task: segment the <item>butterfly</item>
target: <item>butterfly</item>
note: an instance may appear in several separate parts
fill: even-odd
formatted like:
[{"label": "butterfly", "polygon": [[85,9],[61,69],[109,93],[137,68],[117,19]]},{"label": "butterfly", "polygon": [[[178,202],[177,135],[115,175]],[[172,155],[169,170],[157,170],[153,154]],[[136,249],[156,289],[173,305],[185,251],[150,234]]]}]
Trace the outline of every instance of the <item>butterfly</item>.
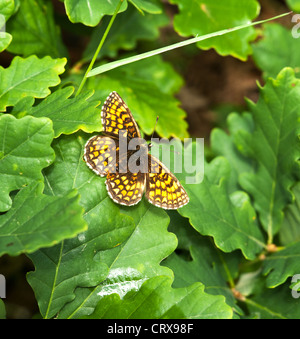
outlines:
[{"label": "butterfly", "polygon": [[[175,175],[171,173],[165,165],[152,155],[148,153],[148,145],[142,145],[136,149],[146,149],[146,154],[147,164],[146,171],[130,171],[128,168],[128,159],[134,156],[134,151],[128,150],[125,155],[120,152],[121,145],[120,141],[122,137],[128,145],[133,139],[141,140],[141,134],[131,112],[123,100],[116,92],[112,92],[107,98],[103,105],[101,113],[101,120],[104,129],[102,135],[98,135],[94,136],[87,141],[84,151],[84,159],[86,163],[96,174],[106,178],[106,187],[109,195],[114,202],[122,205],[131,206],[140,202],[145,191],[146,197],[151,204],[164,209],[177,209],[185,205],[189,202],[189,198],[186,192]],[[124,163],[123,170],[120,169]]]}]

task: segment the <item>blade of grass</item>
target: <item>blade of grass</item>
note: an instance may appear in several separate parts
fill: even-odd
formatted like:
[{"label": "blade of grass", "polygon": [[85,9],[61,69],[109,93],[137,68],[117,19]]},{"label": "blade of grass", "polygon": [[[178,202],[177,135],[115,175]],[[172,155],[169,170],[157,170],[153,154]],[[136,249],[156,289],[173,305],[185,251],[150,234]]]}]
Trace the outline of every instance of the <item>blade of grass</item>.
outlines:
[{"label": "blade of grass", "polygon": [[102,65],[91,70],[87,75],[87,77],[91,77],[108,71],[124,65],[144,59],[149,57],[169,51],[178,48],[191,44],[207,39],[214,37],[223,35],[245,28],[253,26],[267,22],[273,20],[275,20],[292,13],[293,12],[289,12],[271,18],[235,27],[208,34],[202,36],[189,39],[182,42],[177,43],[161,48],[134,56]]},{"label": "blade of grass", "polygon": [[88,68],[87,69],[81,82],[75,95],[75,97],[79,95],[86,81],[88,73],[90,72],[97,58],[98,54],[99,54],[104,43],[112,25],[118,13],[123,2],[123,0],[120,0],[112,17],[103,35],[101,40],[93,57]]}]

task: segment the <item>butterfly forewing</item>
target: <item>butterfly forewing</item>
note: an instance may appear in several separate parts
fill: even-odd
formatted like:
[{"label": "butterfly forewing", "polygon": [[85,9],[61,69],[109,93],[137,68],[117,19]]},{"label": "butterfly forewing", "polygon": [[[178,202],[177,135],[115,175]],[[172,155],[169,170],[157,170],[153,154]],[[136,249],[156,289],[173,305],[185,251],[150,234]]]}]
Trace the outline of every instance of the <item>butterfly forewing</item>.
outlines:
[{"label": "butterfly forewing", "polygon": [[101,115],[102,120],[102,124],[104,128],[104,133],[113,137],[119,137],[119,130],[126,130],[128,139],[137,138],[141,138],[140,133],[136,123],[129,109],[125,103],[121,98],[116,92],[112,92],[106,100],[102,108]]}]

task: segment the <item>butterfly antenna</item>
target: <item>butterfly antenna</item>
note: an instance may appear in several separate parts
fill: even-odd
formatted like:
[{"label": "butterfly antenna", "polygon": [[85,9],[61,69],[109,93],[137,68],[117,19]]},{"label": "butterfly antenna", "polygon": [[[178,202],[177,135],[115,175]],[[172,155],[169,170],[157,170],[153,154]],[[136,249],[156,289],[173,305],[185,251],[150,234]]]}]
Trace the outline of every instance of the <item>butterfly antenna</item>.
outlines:
[{"label": "butterfly antenna", "polygon": [[153,146],[151,142],[152,139],[154,135],[157,124],[159,117],[158,115],[156,118],[156,120],[154,128],[150,141],[148,148],[149,146],[149,148]]}]

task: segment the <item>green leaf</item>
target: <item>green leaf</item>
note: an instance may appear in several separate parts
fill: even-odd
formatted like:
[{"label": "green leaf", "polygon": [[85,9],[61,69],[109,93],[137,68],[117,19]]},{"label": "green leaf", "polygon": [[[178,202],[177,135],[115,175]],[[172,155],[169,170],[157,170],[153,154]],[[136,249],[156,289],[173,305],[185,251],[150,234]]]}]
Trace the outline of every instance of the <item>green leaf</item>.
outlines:
[{"label": "green leaf", "polygon": [[[76,23],[80,22],[88,26],[96,26],[100,21],[104,15],[113,15],[114,12],[120,0],[109,0],[111,1],[103,0],[64,0],[67,15],[68,15],[69,19],[72,23]],[[127,1],[125,0],[122,5],[119,12],[124,12],[127,8]]]},{"label": "green leaf", "polygon": [[54,158],[54,152],[50,145],[53,139],[53,132],[51,120],[44,118],[36,118],[28,116],[18,120],[12,116],[7,114],[0,115],[0,207],[0,211],[7,211],[11,206],[11,200],[9,196],[10,192],[19,189],[32,182],[43,181],[41,170],[50,165]]},{"label": "green leaf", "polygon": [[[6,22],[9,19],[14,12],[15,10],[15,0],[0,0],[0,14],[4,16]],[[3,23],[0,18],[0,28],[2,28],[2,25]]]},{"label": "green leaf", "polygon": [[77,238],[66,240],[62,243],[50,249],[40,250],[30,256],[36,268],[35,272],[30,274],[28,279],[35,292],[42,315],[47,318],[55,316],[58,311],[61,318],[71,317],[75,318],[92,313],[102,294],[128,291],[137,287],[149,277],[159,275],[171,275],[170,270],[159,265],[160,261],[171,253],[177,245],[175,236],[167,232],[168,218],[165,212],[145,202],[125,211],[121,215],[120,208],[108,196],[105,185],[105,179],[94,174],[86,165],[82,158],[83,150],[87,137],[73,136],[62,136],[53,143],[53,147],[57,154],[55,161],[45,172],[46,184],[45,193],[57,196],[63,195],[71,189],[77,188],[81,198],[80,202],[85,211],[84,218],[88,225],[88,230],[80,234]]},{"label": "green leaf", "polygon": [[266,282],[267,286],[272,288],[284,283],[287,278],[300,273],[300,259],[299,261],[300,253],[300,240],[275,253],[265,258],[264,263],[263,262],[264,269],[263,273],[268,276]]},{"label": "green leaf", "polygon": [[[179,12],[174,19],[174,28],[181,36],[188,36],[192,35],[197,36],[245,24],[257,17],[260,10],[260,4],[255,0],[224,0],[218,3],[214,0],[192,0],[188,2],[183,2],[179,0],[170,0],[170,2],[179,6]],[[198,43],[199,47],[206,50],[210,48],[215,48],[220,55],[231,55],[245,61],[251,52],[251,47],[249,43],[255,39],[256,34],[254,29],[251,27],[220,38],[214,38]]]},{"label": "green leaf", "polygon": [[[105,15],[113,15],[114,12],[120,0],[109,0],[111,1],[103,0],[64,0],[66,11],[70,21],[74,23],[80,22],[88,26],[96,26]],[[139,11],[143,13],[143,10],[151,14],[161,14],[161,6],[157,1],[153,0],[129,0]],[[122,0],[123,3],[119,11],[120,12],[126,11],[128,5],[127,0]]]},{"label": "green leaf", "polygon": [[253,58],[258,68],[262,70],[265,80],[269,77],[276,77],[283,67],[289,67],[293,68],[297,77],[300,77],[300,71],[299,67],[300,59],[300,40],[293,37],[290,30],[277,23],[268,23],[263,26],[263,38],[252,45],[253,53]]},{"label": "green leaf", "polygon": [[244,172],[253,172],[253,160],[248,158],[242,154],[242,145],[236,141],[238,133],[243,132],[247,132],[252,133],[254,127],[253,124],[253,118],[249,113],[245,113],[242,115],[235,113],[231,113],[227,119],[227,123],[229,131],[229,135],[221,129],[217,128],[213,129],[211,133],[211,146],[213,151],[216,155],[220,155],[225,157],[229,161],[231,168],[231,172],[229,185],[230,193],[235,191],[241,189],[238,180],[239,175]]},{"label": "green leaf", "polygon": [[143,10],[149,13],[154,14],[160,14],[162,11],[161,7],[158,0],[129,0],[139,11],[143,13]]},{"label": "green leaf", "polygon": [[283,208],[292,201],[292,195],[290,189],[296,180],[294,172],[299,172],[299,165],[295,163],[300,156],[300,144],[298,138],[299,131],[300,93],[300,80],[296,79],[292,70],[286,67],[278,76],[277,79],[269,79],[265,86],[260,89],[260,96],[257,104],[249,103],[253,118],[255,128],[252,134],[244,132],[241,137],[248,146],[248,153],[257,163],[257,168],[255,173],[243,173],[240,177],[240,185],[253,197],[255,210],[257,210],[263,227],[268,234],[268,240],[271,244],[274,235],[279,231],[283,218]]},{"label": "green leaf", "polygon": [[293,187],[292,191],[295,196],[295,200],[294,200],[293,204],[289,205],[284,212],[284,218],[282,226],[279,232],[280,244],[285,245],[291,244],[291,243],[296,241],[300,241],[300,227],[299,229],[300,221],[300,181]]},{"label": "green leaf", "polygon": [[[215,247],[210,239],[206,237],[205,238],[200,235],[194,229],[186,229],[182,231],[190,243],[186,249],[178,247],[178,251],[172,254],[162,263],[173,270],[175,277],[173,285],[174,288],[182,287],[186,287],[197,282],[202,283],[205,287],[205,292],[214,295],[223,295],[226,299],[227,304],[240,313],[242,313],[238,306],[236,305],[236,301],[230,288],[231,281],[236,277],[238,264],[242,257],[236,252],[228,254],[222,253]],[[182,249],[188,259],[180,255]],[[179,239],[182,234],[175,232]],[[183,223],[178,223],[178,229]]]},{"label": "green leaf", "polygon": [[78,204],[79,197],[75,189],[60,197],[47,196],[41,193],[44,187],[42,183],[35,183],[23,189],[15,196],[12,207],[8,212],[0,216],[0,256],[4,254],[17,255],[24,252],[29,253],[33,252],[42,247],[51,246],[59,242],[64,239],[73,237],[80,232],[86,229],[86,224],[82,217],[83,211],[82,207]]},{"label": "green leaf", "polygon": [[72,301],[75,297],[74,291],[76,287],[90,287],[95,286],[105,280],[109,271],[106,262],[94,259],[98,251],[104,251],[115,250],[133,230],[134,226],[132,219],[121,215],[117,207],[112,203],[107,195],[103,179],[95,175],[87,167],[82,158],[85,139],[73,135],[66,137],[61,137],[52,144],[57,155],[52,166],[45,170],[45,176],[46,180],[45,193],[57,197],[65,195],[71,189],[77,188],[81,198],[80,203],[84,209],[84,218],[88,226],[88,230],[51,248],[42,249],[30,255],[36,270],[28,275],[28,280],[35,293],[42,316],[46,318],[54,317],[66,303]]},{"label": "green leaf", "polygon": [[286,0],[287,4],[291,10],[295,11],[293,12],[298,12],[299,14],[300,10],[300,1],[298,0]]},{"label": "green leaf", "polygon": [[109,319],[214,319],[218,318],[227,319],[232,317],[232,310],[225,302],[223,296],[213,296],[209,295],[204,292],[204,285],[197,283],[185,288],[175,289],[171,288],[172,281],[170,277],[158,276],[148,280],[141,286],[140,290],[133,295],[131,294],[121,299],[119,295],[114,294],[104,297],[98,304],[94,313],[84,318]]},{"label": "green leaf", "polygon": [[37,98],[43,98],[50,94],[49,86],[50,87],[58,85],[60,82],[58,75],[64,72],[64,66],[67,60],[65,58],[59,59],[52,59],[48,56],[40,59],[33,55],[25,59],[17,56],[13,60],[10,66],[7,68],[0,67],[0,111],[4,111],[7,106],[15,105],[22,97],[29,96]]},{"label": "green leaf", "polygon": [[[165,13],[158,15],[149,14],[141,15],[133,6],[129,6],[126,12],[118,14],[109,33],[109,40],[103,47],[100,53],[100,57],[107,56],[111,58],[116,57],[119,50],[131,50],[135,48],[139,40],[156,40],[159,36],[159,28],[169,22],[169,21]],[[99,42],[100,37],[102,37],[111,17],[104,17],[100,25],[96,28],[93,31],[90,43],[84,52],[84,56],[83,60],[91,60]]]},{"label": "green leaf", "polygon": [[288,284],[281,285],[283,286],[272,289],[261,288],[259,292],[254,295],[251,299],[247,299],[246,303],[251,313],[255,318],[264,319],[300,319],[300,299],[294,299],[291,294],[291,291]]},{"label": "green leaf", "polygon": [[[89,204],[89,211],[86,211],[85,218],[89,228],[87,232],[81,233],[75,238],[68,240],[54,247],[37,251],[30,256],[35,266],[35,272],[29,274],[27,278],[35,293],[39,305],[40,311],[44,318],[50,318],[55,316],[67,302],[71,302],[75,297],[74,290],[79,287],[90,287],[95,286],[106,279],[108,272],[107,264],[98,260],[94,260],[95,254],[100,250],[104,251],[111,250],[118,246],[133,228],[132,220],[121,216],[116,208],[108,205],[107,200],[99,203],[95,202],[96,190],[99,186],[95,185],[91,194],[94,199],[90,199]],[[95,226],[95,221],[98,216],[99,222]]]},{"label": "green leaf", "polygon": [[228,183],[230,176],[230,166],[228,162],[225,158],[219,157],[214,159],[211,163],[205,165],[205,176],[203,181],[199,184],[186,184],[185,187],[190,198],[190,202],[179,210],[179,213],[185,217],[189,218],[191,224],[201,235],[209,235],[213,237],[216,244],[223,252],[230,252],[240,248],[246,258],[253,259],[264,247],[264,239],[257,222],[255,212],[249,201],[249,197],[243,192],[238,191],[230,194],[228,190]]},{"label": "green leaf", "polygon": [[40,57],[48,55],[54,58],[61,57],[67,55],[67,51],[62,42],[60,31],[54,20],[53,7],[51,1],[31,0],[24,1],[21,1],[19,10],[11,20],[7,23],[7,31],[13,36],[13,40],[8,49],[8,51],[16,54],[20,54],[25,57],[34,54]]},{"label": "green leaf", "polygon": [[8,33],[4,32],[0,32],[0,53],[6,49],[8,47],[12,40],[12,36]]},{"label": "green leaf", "polygon": [[[95,90],[97,95],[104,101],[111,91],[117,91],[129,107],[140,127],[146,134],[150,135],[153,131],[157,115],[159,115],[159,120],[157,124],[156,131],[160,136],[168,138],[173,135],[179,138],[188,137],[187,124],[184,120],[186,114],[179,106],[179,101],[170,94],[164,91],[172,92],[182,84],[182,80],[167,63],[162,62],[159,58],[153,58],[150,60],[145,60],[138,64],[132,64],[121,70],[108,72],[110,73],[99,78],[88,78],[87,87]],[[150,66],[150,71],[145,70]]]},{"label": "green leaf", "polygon": [[[97,107],[100,102],[94,98],[93,91],[85,92],[74,98],[70,98],[74,91],[74,87],[69,86],[64,88],[59,89],[45,99],[39,104],[37,106],[33,107],[26,112],[28,115],[32,115],[36,117],[47,117],[51,119],[53,123],[54,135],[55,138],[63,134],[72,134],[80,129],[89,133],[102,130],[101,117],[101,112]],[[25,113],[21,111],[21,116]]]},{"label": "green leaf", "polygon": [[[67,304],[59,314],[59,318],[78,318],[86,315],[90,315],[100,299],[108,295],[115,293],[119,294],[121,298],[129,292],[138,290],[141,285],[146,279],[159,275],[165,275],[172,276],[172,272],[167,268],[159,265],[162,259],[166,257],[175,249],[177,242],[176,237],[172,234],[167,232],[168,218],[164,211],[155,207],[144,201],[132,208],[122,208],[122,212],[133,218],[135,227],[133,231],[117,247],[104,251],[100,251],[96,256],[95,260],[106,263],[109,271],[105,281],[92,289],[79,288],[75,291],[76,297],[72,303]],[[111,209],[110,205],[116,205],[109,200],[110,204],[106,207],[106,211]],[[113,224],[106,227],[114,228]]]},{"label": "green leaf", "polygon": [[6,23],[7,21],[13,13],[15,9],[15,5],[14,0],[0,0],[0,53],[6,49],[8,47],[12,40],[12,38],[11,34],[7,33],[6,30]]}]

